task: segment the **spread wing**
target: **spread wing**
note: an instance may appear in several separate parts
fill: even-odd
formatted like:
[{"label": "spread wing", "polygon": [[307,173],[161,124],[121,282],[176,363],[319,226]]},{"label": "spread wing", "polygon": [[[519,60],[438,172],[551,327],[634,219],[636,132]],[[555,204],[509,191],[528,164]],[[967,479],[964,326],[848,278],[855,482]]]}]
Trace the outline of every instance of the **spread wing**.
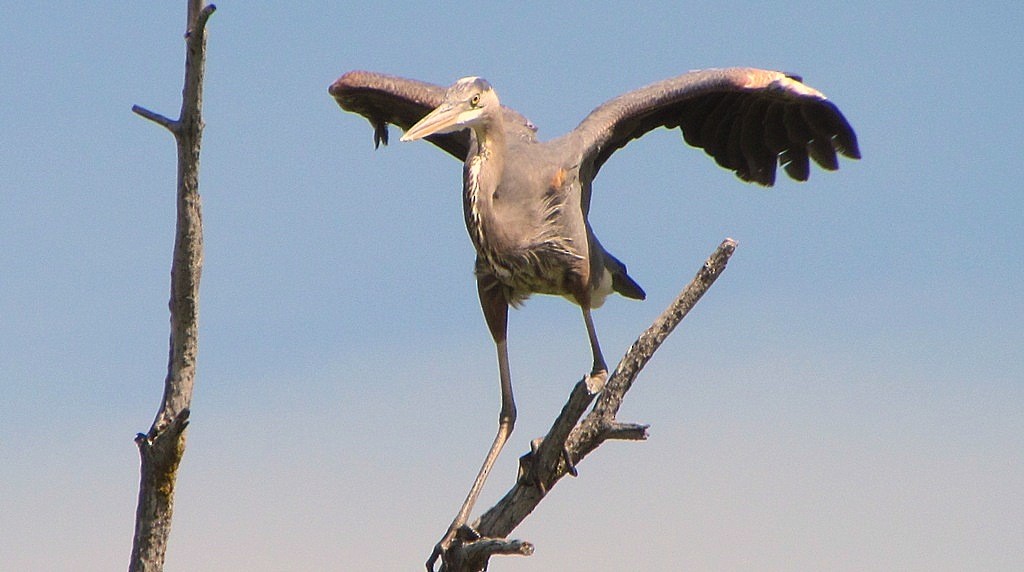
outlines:
[{"label": "spread wing", "polygon": [[[366,71],[353,71],[343,75],[330,86],[329,92],[344,110],[360,114],[369,120],[374,129],[374,147],[388,143],[388,124],[393,124],[407,130],[441,103],[446,91],[445,87],[409,79]],[[465,160],[469,150],[469,133],[467,129],[455,133],[430,135],[426,139],[460,160]],[[524,117],[510,108],[503,107],[505,127],[517,136],[533,140],[536,128]]]},{"label": "spread wing", "polygon": [[609,101],[592,111],[571,134],[582,148],[582,161],[594,177],[612,153],[657,127],[680,128],[687,144],[703,149],[723,167],[735,172],[740,179],[768,186],[774,184],[777,164],[791,177],[802,182],[808,178],[811,158],[826,170],[838,169],[837,153],[855,159],[861,158],[855,133],[838,108],[821,93],[803,84],[800,78],[773,71],[745,68],[730,68],[695,71],[630,92]]}]

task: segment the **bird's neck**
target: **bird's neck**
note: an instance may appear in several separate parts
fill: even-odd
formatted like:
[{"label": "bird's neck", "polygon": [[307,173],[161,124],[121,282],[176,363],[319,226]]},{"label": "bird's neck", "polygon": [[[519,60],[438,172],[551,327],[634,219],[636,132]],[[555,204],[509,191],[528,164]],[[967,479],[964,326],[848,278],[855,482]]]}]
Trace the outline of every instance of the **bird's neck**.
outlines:
[{"label": "bird's neck", "polygon": [[486,224],[483,219],[486,213],[491,212],[493,197],[499,186],[504,168],[505,146],[505,135],[503,127],[497,121],[473,128],[473,146],[465,164],[464,177],[464,211],[467,229],[479,254],[488,250],[487,237],[484,228]]},{"label": "bird's neck", "polygon": [[466,162],[465,190],[467,195],[467,199],[474,202],[483,201],[489,202],[500,183],[502,177],[506,152],[505,133],[500,121],[493,121],[485,124],[473,127],[473,136],[474,142]]},{"label": "bird's neck", "polygon": [[492,121],[473,128],[477,149],[476,156],[482,161],[487,162],[487,171],[500,175],[502,171],[506,145],[504,128],[500,121]]}]

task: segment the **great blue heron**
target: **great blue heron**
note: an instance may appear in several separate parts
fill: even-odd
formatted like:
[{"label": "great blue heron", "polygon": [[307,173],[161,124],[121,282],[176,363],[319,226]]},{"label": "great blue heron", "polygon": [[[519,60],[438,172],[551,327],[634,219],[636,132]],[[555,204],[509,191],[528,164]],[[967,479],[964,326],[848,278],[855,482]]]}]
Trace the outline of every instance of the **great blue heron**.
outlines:
[{"label": "great blue heron", "polygon": [[837,152],[854,159],[860,158],[855,133],[836,106],[796,76],[758,69],[736,68],[692,72],[621,95],[594,109],[572,132],[547,142],[538,142],[533,124],[516,112],[500,105],[496,93],[484,79],[473,77],[462,78],[448,88],[398,77],[360,71],[348,72],[331,85],[329,91],[343,109],[363,115],[373,124],[375,146],[388,142],[388,123],[404,128],[403,142],[425,138],[463,162],[464,220],[477,253],[475,270],[482,309],[497,350],[501,393],[499,430],[463,505],[427,563],[428,570],[465,523],[492,466],[513,428],[516,416],[506,343],[507,310],[534,293],[561,295],[580,305],[593,355],[592,377],[608,374],[590,313],[612,292],[643,300],[645,293],[629,276],[624,265],[601,246],[588,223],[593,178],[613,152],[656,127],[680,128],[687,144],[700,148],[741,179],[769,186],[774,183],[777,164],[799,182],[808,179],[810,158],[827,170],[838,169]]}]

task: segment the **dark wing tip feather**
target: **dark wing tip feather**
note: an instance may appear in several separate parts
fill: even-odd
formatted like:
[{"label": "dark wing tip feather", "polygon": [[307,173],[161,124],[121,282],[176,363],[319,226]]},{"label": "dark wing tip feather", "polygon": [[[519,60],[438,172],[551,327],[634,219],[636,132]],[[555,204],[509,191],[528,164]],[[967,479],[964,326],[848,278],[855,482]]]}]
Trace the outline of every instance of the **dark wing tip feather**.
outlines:
[{"label": "dark wing tip feather", "polygon": [[808,180],[810,171],[810,165],[808,155],[805,148],[793,147],[782,152],[779,156],[779,162],[790,177],[797,181],[803,182]]},{"label": "dark wing tip feather", "polygon": [[375,120],[370,120],[374,127],[374,145],[376,150],[382,144],[387,147],[389,140],[389,131],[387,122],[379,119]]},{"label": "dark wing tip feather", "polygon": [[856,135],[852,127],[838,108],[834,104],[829,101],[823,101],[831,111],[831,121],[834,131],[833,142],[838,152],[851,159],[861,159],[861,154]]}]

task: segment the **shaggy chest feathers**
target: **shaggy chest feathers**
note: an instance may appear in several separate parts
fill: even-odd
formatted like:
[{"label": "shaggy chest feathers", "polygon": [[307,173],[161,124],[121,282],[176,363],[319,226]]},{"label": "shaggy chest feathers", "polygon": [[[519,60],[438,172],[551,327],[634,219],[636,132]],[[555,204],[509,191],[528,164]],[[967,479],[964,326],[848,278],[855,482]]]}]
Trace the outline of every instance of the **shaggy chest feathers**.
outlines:
[{"label": "shaggy chest feathers", "polygon": [[477,253],[476,272],[478,276],[491,275],[505,291],[507,302],[516,307],[533,293],[564,295],[569,293],[569,284],[577,280],[585,262],[585,244],[579,245],[570,237],[562,235],[557,224],[566,208],[565,171],[559,168],[546,185],[530,185],[537,188],[503,189],[500,184],[511,184],[508,180],[502,181],[502,173],[487,170],[490,154],[486,149],[470,158],[464,169],[464,210],[466,226]]}]

